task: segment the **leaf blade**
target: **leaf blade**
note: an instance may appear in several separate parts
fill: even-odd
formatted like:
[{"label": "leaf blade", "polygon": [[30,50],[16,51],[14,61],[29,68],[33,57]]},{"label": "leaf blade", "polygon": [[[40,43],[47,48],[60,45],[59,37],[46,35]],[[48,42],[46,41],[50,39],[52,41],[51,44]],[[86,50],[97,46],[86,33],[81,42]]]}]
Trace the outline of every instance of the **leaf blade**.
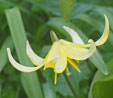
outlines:
[{"label": "leaf blade", "polygon": [[2,47],[0,51],[0,59],[1,57],[0,62],[0,72],[1,72],[7,61],[7,55],[6,48],[8,47],[12,50],[14,46],[13,47],[13,42],[11,36],[8,36],[4,43],[3,43]]},{"label": "leaf blade", "polygon": [[[8,23],[11,33],[11,35],[13,39],[14,44],[17,52],[17,55],[19,59],[20,63],[27,65],[33,66],[27,57],[25,52],[26,48],[25,50],[26,44],[26,40],[27,40],[23,24],[20,13],[18,9],[19,8],[14,8],[6,10],[6,16]],[[23,84],[24,89],[27,94],[28,97],[31,98],[43,98],[43,96],[40,85],[39,80],[36,74],[36,72],[32,72],[34,73],[28,73],[30,74],[24,73],[22,75],[23,79],[24,78],[22,82]],[[26,85],[24,84],[25,82],[26,84]]]},{"label": "leaf blade", "polygon": [[62,15],[65,21],[67,21],[71,12],[73,7],[74,7],[74,2],[75,4],[76,0],[61,0],[60,5]]}]

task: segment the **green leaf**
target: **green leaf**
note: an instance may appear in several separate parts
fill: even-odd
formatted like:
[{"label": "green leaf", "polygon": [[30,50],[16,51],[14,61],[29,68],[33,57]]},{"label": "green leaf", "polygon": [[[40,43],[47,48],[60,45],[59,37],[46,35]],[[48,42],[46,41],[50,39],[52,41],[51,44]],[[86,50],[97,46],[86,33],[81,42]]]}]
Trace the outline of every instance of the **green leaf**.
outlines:
[{"label": "green leaf", "polygon": [[56,94],[54,86],[55,88],[55,86],[53,82],[54,81],[47,80],[49,81],[45,81],[47,82],[43,84],[43,87],[45,98],[56,98]]},{"label": "green leaf", "polygon": [[66,96],[70,96],[74,97],[72,92],[71,91],[71,90],[63,74],[62,74],[58,76],[58,81],[55,87],[56,91],[60,93],[61,94],[66,97]]},{"label": "green leaf", "polygon": [[57,0],[49,0],[49,3],[48,0],[44,0],[40,3],[37,3],[32,0],[25,0],[28,2],[41,9],[42,11],[43,9],[43,12],[47,14],[49,16],[52,14],[57,16],[61,16],[60,9],[59,8],[59,4],[60,0],[55,1]]},{"label": "green leaf", "polygon": [[7,61],[7,53],[6,48],[8,48],[8,47],[12,50],[14,46],[13,47],[13,42],[11,36],[9,36],[5,41],[2,46],[0,50],[0,72],[1,72]]},{"label": "green leaf", "polygon": [[[26,55],[26,40],[27,40],[23,24],[20,13],[18,9],[19,8],[14,8],[6,10],[6,15],[9,27],[11,32],[11,37],[12,35],[13,40],[16,50],[20,63],[26,65],[33,66],[29,60]],[[32,72],[34,73],[22,73],[22,78],[23,76],[22,83],[24,88],[26,92],[28,97],[31,98],[43,98],[43,95],[41,89],[40,83],[37,74],[36,76],[36,72]]]},{"label": "green leaf", "polygon": [[[77,32],[78,32],[79,36],[84,40],[82,41],[86,42],[88,41],[88,39],[84,33],[82,33],[82,31],[78,28],[76,27],[78,26],[76,26],[70,22],[65,22],[60,18],[52,18],[54,19],[50,19],[49,23],[48,21],[48,26],[49,26],[53,29],[59,33],[61,33],[65,35],[69,40],[70,38],[70,37],[66,31],[64,31],[63,26],[67,26],[73,29]],[[105,74],[109,73],[108,72],[106,66],[106,65],[103,60],[103,59],[99,53],[98,50],[93,56],[88,59],[101,71]]]},{"label": "green leaf", "polygon": [[111,76],[110,76],[102,80],[95,83],[93,87],[93,98],[113,98],[113,92],[112,94],[113,88],[113,75]]},{"label": "green leaf", "polygon": [[61,5],[60,3],[61,8],[61,12],[63,17],[65,21],[67,21],[70,14],[74,6],[76,0],[61,0]]},{"label": "green leaf", "polygon": [[112,92],[113,90],[113,69],[112,71],[113,67],[113,58],[111,61],[107,63],[107,66],[109,74],[107,75],[105,75],[99,71],[97,71],[95,76],[92,82],[89,93],[89,97],[87,98],[112,98],[113,96]]},{"label": "green leaf", "polygon": [[92,1],[88,0],[78,0],[78,4],[79,3],[82,5],[92,6],[99,7],[112,7],[113,5],[113,1],[111,0],[109,0],[109,2],[105,0],[101,1],[102,0],[96,0]]}]

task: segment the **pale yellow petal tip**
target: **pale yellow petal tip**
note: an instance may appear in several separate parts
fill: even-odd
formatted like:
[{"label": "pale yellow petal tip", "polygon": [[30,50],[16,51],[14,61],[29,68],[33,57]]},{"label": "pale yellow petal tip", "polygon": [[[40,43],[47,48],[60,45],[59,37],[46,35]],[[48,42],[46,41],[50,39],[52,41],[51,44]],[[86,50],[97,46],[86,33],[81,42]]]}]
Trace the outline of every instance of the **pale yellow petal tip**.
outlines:
[{"label": "pale yellow petal tip", "polygon": [[63,26],[64,31],[65,30],[70,34],[71,31],[72,33],[72,29],[71,28],[67,26]]},{"label": "pale yellow petal tip", "polygon": [[66,27],[68,26],[63,26],[64,29],[68,28]]},{"label": "pale yellow petal tip", "polygon": [[108,19],[107,15],[105,14],[104,13],[104,17]]},{"label": "pale yellow petal tip", "polygon": [[29,46],[30,47],[29,41],[27,39],[26,44],[27,48],[26,47],[26,51]]},{"label": "pale yellow petal tip", "polygon": [[7,47],[7,52],[10,51],[9,47],[8,49]]},{"label": "pale yellow petal tip", "polygon": [[64,30],[69,34],[72,39],[73,43],[78,44],[84,44],[83,40],[81,38],[77,32],[73,29],[69,27],[65,26],[63,26]]},{"label": "pale yellow petal tip", "polygon": [[29,41],[27,39],[26,44],[26,53],[27,53],[29,46]]},{"label": "pale yellow petal tip", "polygon": [[95,42],[97,47],[98,46],[99,46],[104,44],[107,40],[109,36],[109,22],[108,18],[104,13],[105,20],[105,24],[104,31],[101,37]]},{"label": "pale yellow petal tip", "polygon": [[64,29],[66,26],[63,26]]},{"label": "pale yellow petal tip", "polygon": [[26,40],[26,44],[29,44],[29,42],[30,41]]},{"label": "pale yellow petal tip", "polygon": [[63,26],[64,31],[65,29],[70,35],[71,29],[71,28],[67,26]]},{"label": "pale yellow petal tip", "polygon": [[90,40],[89,38],[88,43],[93,43],[94,42],[91,38]]}]

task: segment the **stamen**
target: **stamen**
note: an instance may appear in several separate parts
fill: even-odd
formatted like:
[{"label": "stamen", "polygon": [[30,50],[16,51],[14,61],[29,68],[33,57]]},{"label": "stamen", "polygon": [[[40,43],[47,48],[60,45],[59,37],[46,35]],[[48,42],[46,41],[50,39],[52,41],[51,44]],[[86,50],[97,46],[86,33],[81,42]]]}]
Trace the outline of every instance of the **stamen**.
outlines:
[{"label": "stamen", "polygon": [[46,70],[46,67],[44,66],[43,70]]},{"label": "stamen", "polygon": [[57,73],[55,71],[55,77],[54,84],[56,84],[57,80]]},{"label": "stamen", "polygon": [[80,72],[80,70],[78,66],[72,59],[68,58],[67,57],[68,62],[79,72]]},{"label": "stamen", "polygon": [[66,69],[66,73],[68,76],[72,74],[71,73],[68,68],[67,66]]},{"label": "stamen", "polygon": [[75,60],[78,64],[79,62],[80,61],[75,59]]}]

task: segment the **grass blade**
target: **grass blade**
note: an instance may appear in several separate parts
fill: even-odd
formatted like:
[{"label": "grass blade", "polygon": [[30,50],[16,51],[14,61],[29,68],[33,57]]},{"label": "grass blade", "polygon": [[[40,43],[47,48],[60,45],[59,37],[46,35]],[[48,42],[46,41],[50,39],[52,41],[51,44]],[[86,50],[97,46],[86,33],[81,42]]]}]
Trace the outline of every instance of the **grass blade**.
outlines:
[{"label": "grass blade", "polygon": [[9,47],[11,49],[13,49],[13,42],[11,36],[9,36],[5,41],[3,44],[1,49],[0,50],[0,59],[1,57],[0,62],[0,72],[1,72],[7,61],[7,55],[6,48]]},{"label": "grass blade", "polygon": [[[26,46],[26,40],[27,40],[23,24],[20,13],[18,9],[19,8],[14,8],[6,10],[6,15],[8,23],[10,29],[14,44],[16,49],[17,55],[21,64],[33,66],[27,57],[26,54],[25,50]],[[31,98],[43,98],[43,95],[41,89],[40,83],[38,78],[36,74],[36,72],[32,72],[34,73],[23,73],[22,76],[23,79],[22,80],[23,86],[26,92],[28,97]]]},{"label": "grass blade", "polygon": [[61,0],[60,6],[62,15],[65,21],[67,21],[70,14],[72,10],[72,8],[73,8],[76,1],[77,0]]}]

